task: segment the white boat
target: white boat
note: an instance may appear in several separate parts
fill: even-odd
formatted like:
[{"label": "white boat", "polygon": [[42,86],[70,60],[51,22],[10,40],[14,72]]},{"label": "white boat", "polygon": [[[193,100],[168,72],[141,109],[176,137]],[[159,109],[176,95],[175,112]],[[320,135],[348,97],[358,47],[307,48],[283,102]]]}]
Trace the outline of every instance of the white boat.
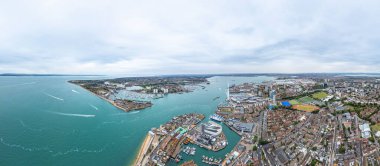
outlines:
[{"label": "white boat", "polygon": [[217,114],[214,114],[210,116],[210,119],[215,121],[220,122],[224,121],[224,118],[221,116]]}]

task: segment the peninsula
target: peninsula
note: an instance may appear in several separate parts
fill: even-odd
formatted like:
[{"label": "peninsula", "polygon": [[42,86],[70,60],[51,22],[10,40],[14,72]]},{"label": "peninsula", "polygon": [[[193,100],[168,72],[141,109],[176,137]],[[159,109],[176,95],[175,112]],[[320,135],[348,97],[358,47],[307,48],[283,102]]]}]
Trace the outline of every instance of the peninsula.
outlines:
[{"label": "peninsula", "polygon": [[107,101],[116,107],[126,112],[144,109],[152,106],[152,99],[160,98],[164,96],[169,94],[190,92],[198,86],[202,86],[201,83],[208,83],[206,76],[159,76],[155,77],[131,77],[110,79],[98,80],[72,80],[68,82],[80,86],[85,89],[91,92],[97,96]]}]

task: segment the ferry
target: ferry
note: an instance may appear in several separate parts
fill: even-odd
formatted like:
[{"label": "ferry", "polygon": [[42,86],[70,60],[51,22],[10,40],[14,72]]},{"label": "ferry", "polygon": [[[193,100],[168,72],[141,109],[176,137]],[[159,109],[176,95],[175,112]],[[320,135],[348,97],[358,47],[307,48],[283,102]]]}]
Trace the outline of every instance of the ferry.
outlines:
[{"label": "ferry", "polygon": [[216,97],[212,100],[214,101],[220,98],[220,96]]},{"label": "ferry", "polygon": [[217,114],[214,114],[210,116],[210,119],[215,121],[220,122],[224,121],[224,118],[221,116]]}]

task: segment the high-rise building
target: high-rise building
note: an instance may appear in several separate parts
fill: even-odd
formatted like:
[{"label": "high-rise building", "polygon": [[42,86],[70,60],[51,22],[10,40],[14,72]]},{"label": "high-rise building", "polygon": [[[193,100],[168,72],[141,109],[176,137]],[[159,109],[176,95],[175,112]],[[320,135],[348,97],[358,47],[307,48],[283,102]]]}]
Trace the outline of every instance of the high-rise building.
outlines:
[{"label": "high-rise building", "polygon": [[273,105],[276,105],[276,91],[274,90],[273,89],[270,93],[270,98],[273,102]]},{"label": "high-rise building", "polygon": [[230,96],[229,87],[230,89],[229,85],[229,83],[226,91],[227,100],[229,101],[230,100]]}]

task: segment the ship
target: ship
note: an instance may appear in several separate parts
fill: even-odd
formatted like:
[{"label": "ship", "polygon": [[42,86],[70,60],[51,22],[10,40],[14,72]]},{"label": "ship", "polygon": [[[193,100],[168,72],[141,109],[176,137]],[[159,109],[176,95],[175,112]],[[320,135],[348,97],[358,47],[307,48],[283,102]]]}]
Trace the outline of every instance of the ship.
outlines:
[{"label": "ship", "polygon": [[220,96],[216,97],[212,100],[214,101],[220,98]]},{"label": "ship", "polygon": [[215,121],[220,122],[224,121],[224,118],[221,116],[217,114],[214,114],[210,116],[210,119]]}]

